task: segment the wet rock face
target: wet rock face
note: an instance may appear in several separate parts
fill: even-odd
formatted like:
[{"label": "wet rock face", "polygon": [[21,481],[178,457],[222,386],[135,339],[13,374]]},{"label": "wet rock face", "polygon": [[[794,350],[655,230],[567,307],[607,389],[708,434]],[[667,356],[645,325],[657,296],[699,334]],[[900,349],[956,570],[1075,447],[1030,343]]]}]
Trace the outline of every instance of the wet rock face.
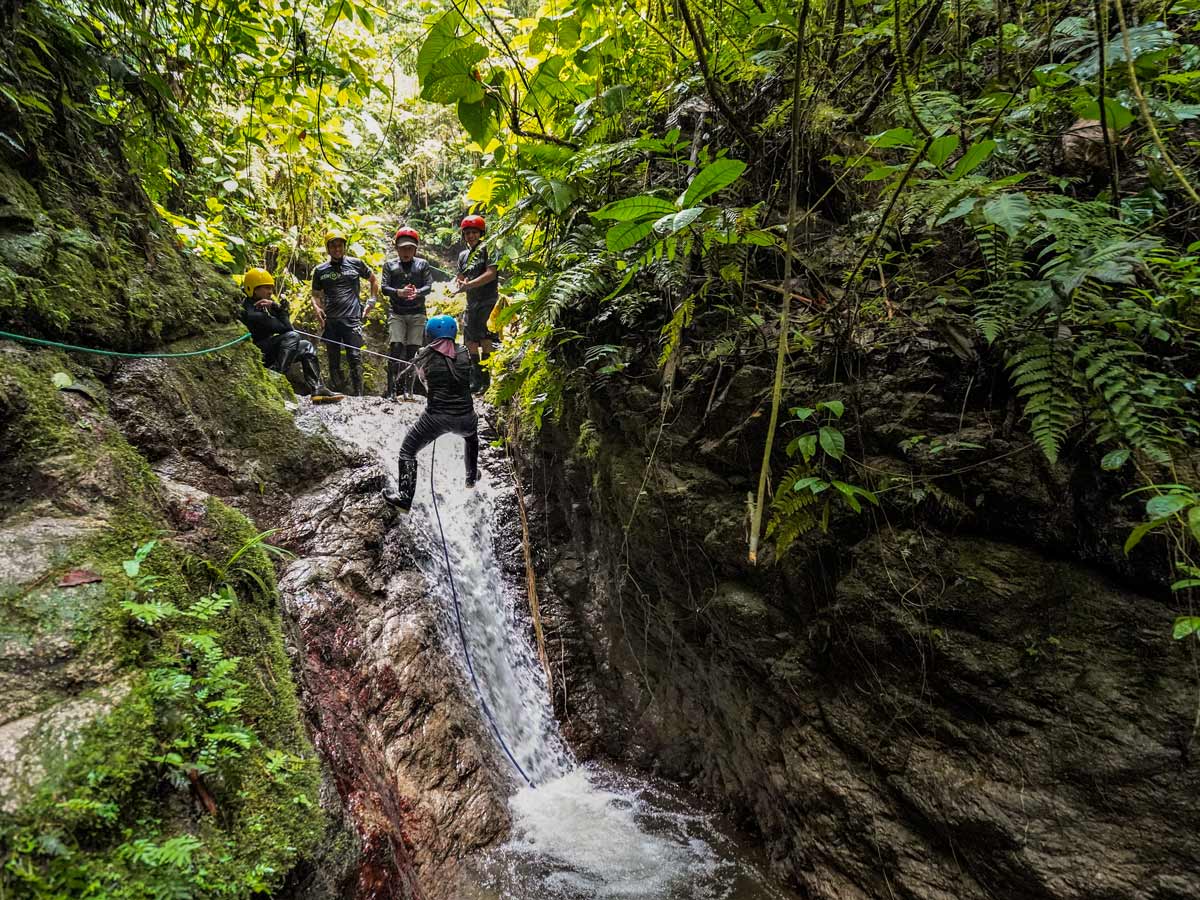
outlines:
[{"label": "wet rock face", "polygon": [[[282,613],[312,737],[336,792],[334,815],[341,815],[358,845],[354,865],[347,867],[333,896],[374,899],[447,896],[458,856],[494,841],[508,830],[507,794],[489,737],[478,728],[475,705],[439,635],[437,607],[411,557],[412,535],[377,496],[384,479],[377,468],[367,466],[340,472],[317,491],[299,499],[279,538],[302,557],[290,564],[280,581]],[[298,896],[328,898],[330,886],[315,877]]]},{"label": "wet rock face", "polygon": [[[1186,647],[1169,634],[1179,601],[1164,588],[1160,549],[1152,544],[1125,558],[1120,546],[1135,511],[1120,496],[1127,487],[1082,456],[1052,469],[1028,453],[1000,392],[977,374],[968,377],[936,341],[924,336],[899,357],[866,361],[862,383],[844,390],[861,414],[844,422],[848,441],[878,468],[912,477],[886,499],[887,518],[835,517],[829,536],[811,532],[780,564],[747,566],[744,491],[733,450],[753,441],[754,408],[727,409],[709,383],[684,384],[653,468],[645,468],[649,446],[628,443],[617,390],[579,406],[598,427],[590,456],[568,438],[577,426],[544,432],[527,468],[550,657],[563,661],[555,701],[577,745],[586,752],[615,755],[685,782],[728,805],[745,826],[761,833],[776,868],[809,898],[1135,898],[1175,900],[1200,896],[1200,775],[1193,740],[1198,688]],[[899,444],[916,433],[928,436],[906,453]],[[824,397],[785,398],[798,406]]]}]

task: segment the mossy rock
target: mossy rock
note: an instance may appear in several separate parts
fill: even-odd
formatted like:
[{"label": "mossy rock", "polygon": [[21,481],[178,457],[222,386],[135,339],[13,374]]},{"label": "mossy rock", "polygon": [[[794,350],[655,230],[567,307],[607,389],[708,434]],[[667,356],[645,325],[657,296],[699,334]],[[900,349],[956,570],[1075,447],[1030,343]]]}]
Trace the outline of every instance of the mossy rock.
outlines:
[{"label": "mossy rock", "polygon": [[[296,396],[286,378],[264,368],[259,350],[247,341],[217,353],[179,360],[151,360],[122,365],[112,383],[115,391],[114,412],[132,443],[152,462],[177,452],[210,468],[230,474],[239,490],[255,492],[268,485],[289,487],[318,481],[343,464],[344,455],[326,436],[306,434],[295,427],[294,414]],[[232,326],[170,345],[177,352],[218,345],[242,334],[241,326]]]},{"label": "mossy rock", "polygon": [[[256,530],[244,517],[215,499],[207,501],[205,520],[192,534],[156,543],[131,577],[125,563],[134,544],[168,533],[151,509],[129,510],[114,533],[86,538],[49,568],[53,574],[83,562],[103,579],[101,589],[85,584],[102,625],[83,636],[110,642],[105,651],[122,665],[108,684],[54,704],[0,729],[13,737],[7,756],[0,736],[0,780],[9,790],[0,818],[0,846],[12,863],[0,876],[5,896],[151,897],[178,890],[189,896],[245,896],[276,887],[299,860],[312,855],[325,827],[318,803],[319,769],[304,731],[274,602],[275,583],[272,562],[256,541]],[[208,600],[219,581],[230,585],[226,607],[204,618],[189,617]],[[131,612],[129,601],[179,610],[152,625]],[[17,598],[32,608],[37,589]],[[70,629],[71,623],[60,616],[56,624]],[[217,714],[205,710],[225,704]]]},{"label": "mossy rock", "polygon": [[[0,893],[14,897],[246,896],[275,889],[302,858],[311,858],[325,826],[318,802],[319,768],[305,733],[279,626],[272,559],[255,542],[257,530],[244,516],[213,498],[200,517],[182,530],[168,516],[158,480],[109,415],[108,404],[129,396],[119,375],[142,364],[122,364],[112,398],[89,367],[72,355],[2,343],[0,347],[0,450],[6,458],[0,547],[12,553],[0,570],[0,683],[11,703],[0,715],[0,771],[7,801],[0,817],[0,854],[13,863],[0,873]],[[259,459],[269,477],[307,466],[312,458],[336,466],[338,457],[327,443],[298,433],[288,409],[286,384],[263,371],[256,348],[245,343],[216,356],[163,363],[144,377],[167,394],[141,394],[139,404],[163,409],[163,427],[171,428],[171,397],[188,396],[190,415],[217,448],[245,462]],[[158,540],[134,578],[125,568],[137,547]],[[202,619],[194,615],[223,582],[214,613]],[[159,622],[144,619],[154,609],[169,610]],[[208,712],[210,703],[225,704],[217,720]]]}]

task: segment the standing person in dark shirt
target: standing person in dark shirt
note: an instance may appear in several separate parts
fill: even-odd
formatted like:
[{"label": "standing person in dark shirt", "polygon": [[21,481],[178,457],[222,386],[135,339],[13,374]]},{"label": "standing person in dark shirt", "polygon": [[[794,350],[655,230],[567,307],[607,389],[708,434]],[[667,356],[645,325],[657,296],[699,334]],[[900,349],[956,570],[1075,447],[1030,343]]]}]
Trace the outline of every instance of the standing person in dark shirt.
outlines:
[{"label": "standing person in dark shirt", "polygon": [[427,408],[406,435],[399,453],[397,490],[385,489],[382,494],[386,502],[405,511],[409,510],[415,493],[418,470],[416,454],[442,434],[453,433],[462,436],[465,442],[466,487],[473,487],[478,479],[478,446],[477,419],[473,406],[470,387],[470,374],[474,365],[466,347],[454,344],[458,325],[452,316],[438,315],[429,320],[426,331],[429,343],[419,351],[414,360],[416,371],[426,388]]},{"label": "standing person in dark shirt", "polygon": [[[378,282],[376,276],[361,260],[346,255],[347,242],[344,233],[331,229],[324,238],[330,259],[314,268],[312,281],[313,303],[323,329],[322,336],[326,341],[331,379],[338,390],[342,389],[341,352],[345,350],[350,377],[351,391],[356,396],[362,396],[362,366],[360,349],[364,343],[363,320],[378,298]],[[369,280],[371,298],[364,309],[360,299],[361,281],[364,277]]]},{"label": "standing person in dark shirt", "polygon": [[[427,260],[415,256],[419,243],[419,233],[412,228],[402,227],[395,234],[396,259],[386,261],[382,273],[382,292],[389,300],[389,355],[395,359],[412,360],[425,340],[426,312],[425,302],[433,283],[433,274]],[[405,374],[401,386],[400,363],[390,360],[388,364],[388,386],[385,396],[394,397],[401,392],[406,400],[412,393],[415,374],[411,371]]]},{"label": "standing person in dark shirt", "polygon": [[498,296],[497,269],[481,239],[486,230],[485,220],[481,216],[473,215],[464,218],[461,223],[461,234],[468,247],[459,254],[455,291],[466,291],[467,299],[464,327],[464,338],[473,361],[471,390],[476,393],[487,389],[488,373],[481,363],[490,356],[492,349],[487,323]]},{"label": "standing person in dark shirt", "polygon": [[275,282],[270,272],[260,268],[250,268],[243,277],[242,285],[245,296],[239,316],[250,331],[252,339],[263,355],[264,364],[268,369],[285,374],[294,362],[300,361],[307,392],[315,402],[341,400],[341,396],[327,389],[321,382],[319,364],[315,347],[292,328],[287,300],[276,301],[273,296]]}]

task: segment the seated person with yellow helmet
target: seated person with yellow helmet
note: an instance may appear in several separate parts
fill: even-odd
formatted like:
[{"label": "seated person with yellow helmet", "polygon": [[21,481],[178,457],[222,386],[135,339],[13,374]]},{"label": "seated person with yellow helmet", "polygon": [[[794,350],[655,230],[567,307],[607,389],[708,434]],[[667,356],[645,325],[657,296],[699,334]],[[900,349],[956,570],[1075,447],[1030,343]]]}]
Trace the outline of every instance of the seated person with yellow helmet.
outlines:
[{"label": "seated person with yellow helmet", "polygon": [[267,368],[285,374],[293,363],[299,361],[303,373],[306,392],[316,402],[327,402],[342,399],[341,395],[336,394],[325,387],[321,380],[319,364],[315,347],[294,330],[290,320],[287,300],[274,300],[274,279],[270,272],[260,268],[250,268],[243,277],[242,286],[245,295],[239,317],[249,329],[253,341],[263,354],[264,364]]}]

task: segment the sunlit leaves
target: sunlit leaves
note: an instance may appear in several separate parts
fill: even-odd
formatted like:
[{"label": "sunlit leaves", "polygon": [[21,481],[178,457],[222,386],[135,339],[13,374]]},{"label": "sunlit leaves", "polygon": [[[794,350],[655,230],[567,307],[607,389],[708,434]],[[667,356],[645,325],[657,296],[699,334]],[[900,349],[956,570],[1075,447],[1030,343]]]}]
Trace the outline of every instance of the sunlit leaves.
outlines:
[{"label": "sunlit leaves", "polygon": [[433,63],[422,81],[422,97],[433,102],[473,104],[482,101],[484,97],[484,89],[479,80],[475,66],[488,55],[486,48],[478,44],[469,44],[446,53]]},{"label": "sunlit leaves", "polygon": [[738,179],[746,169],[746,164],[740,160],[728,159],[718,159],[703,168],[694,178],[679,202],[680,207],[694,206]]},{"label": "sunlit leaves", "polygon": [[605,206],[593,213],[596,218],[623,222],[646,218],[652,216],[660,216],[675,212],[676,207],[671,202],[661,198],[648,195],[638,195],[616,201]]},{"label": "sunlit leaves", "polygon": [[438,18],[431,27],[418,52],[416,63],[416,74],[423,83],[436,63],[445,56],[467,47],[472,43],[471,39],[459,36],[459,31],[464,29],[463,19],[457,10],[452,9]]}]

